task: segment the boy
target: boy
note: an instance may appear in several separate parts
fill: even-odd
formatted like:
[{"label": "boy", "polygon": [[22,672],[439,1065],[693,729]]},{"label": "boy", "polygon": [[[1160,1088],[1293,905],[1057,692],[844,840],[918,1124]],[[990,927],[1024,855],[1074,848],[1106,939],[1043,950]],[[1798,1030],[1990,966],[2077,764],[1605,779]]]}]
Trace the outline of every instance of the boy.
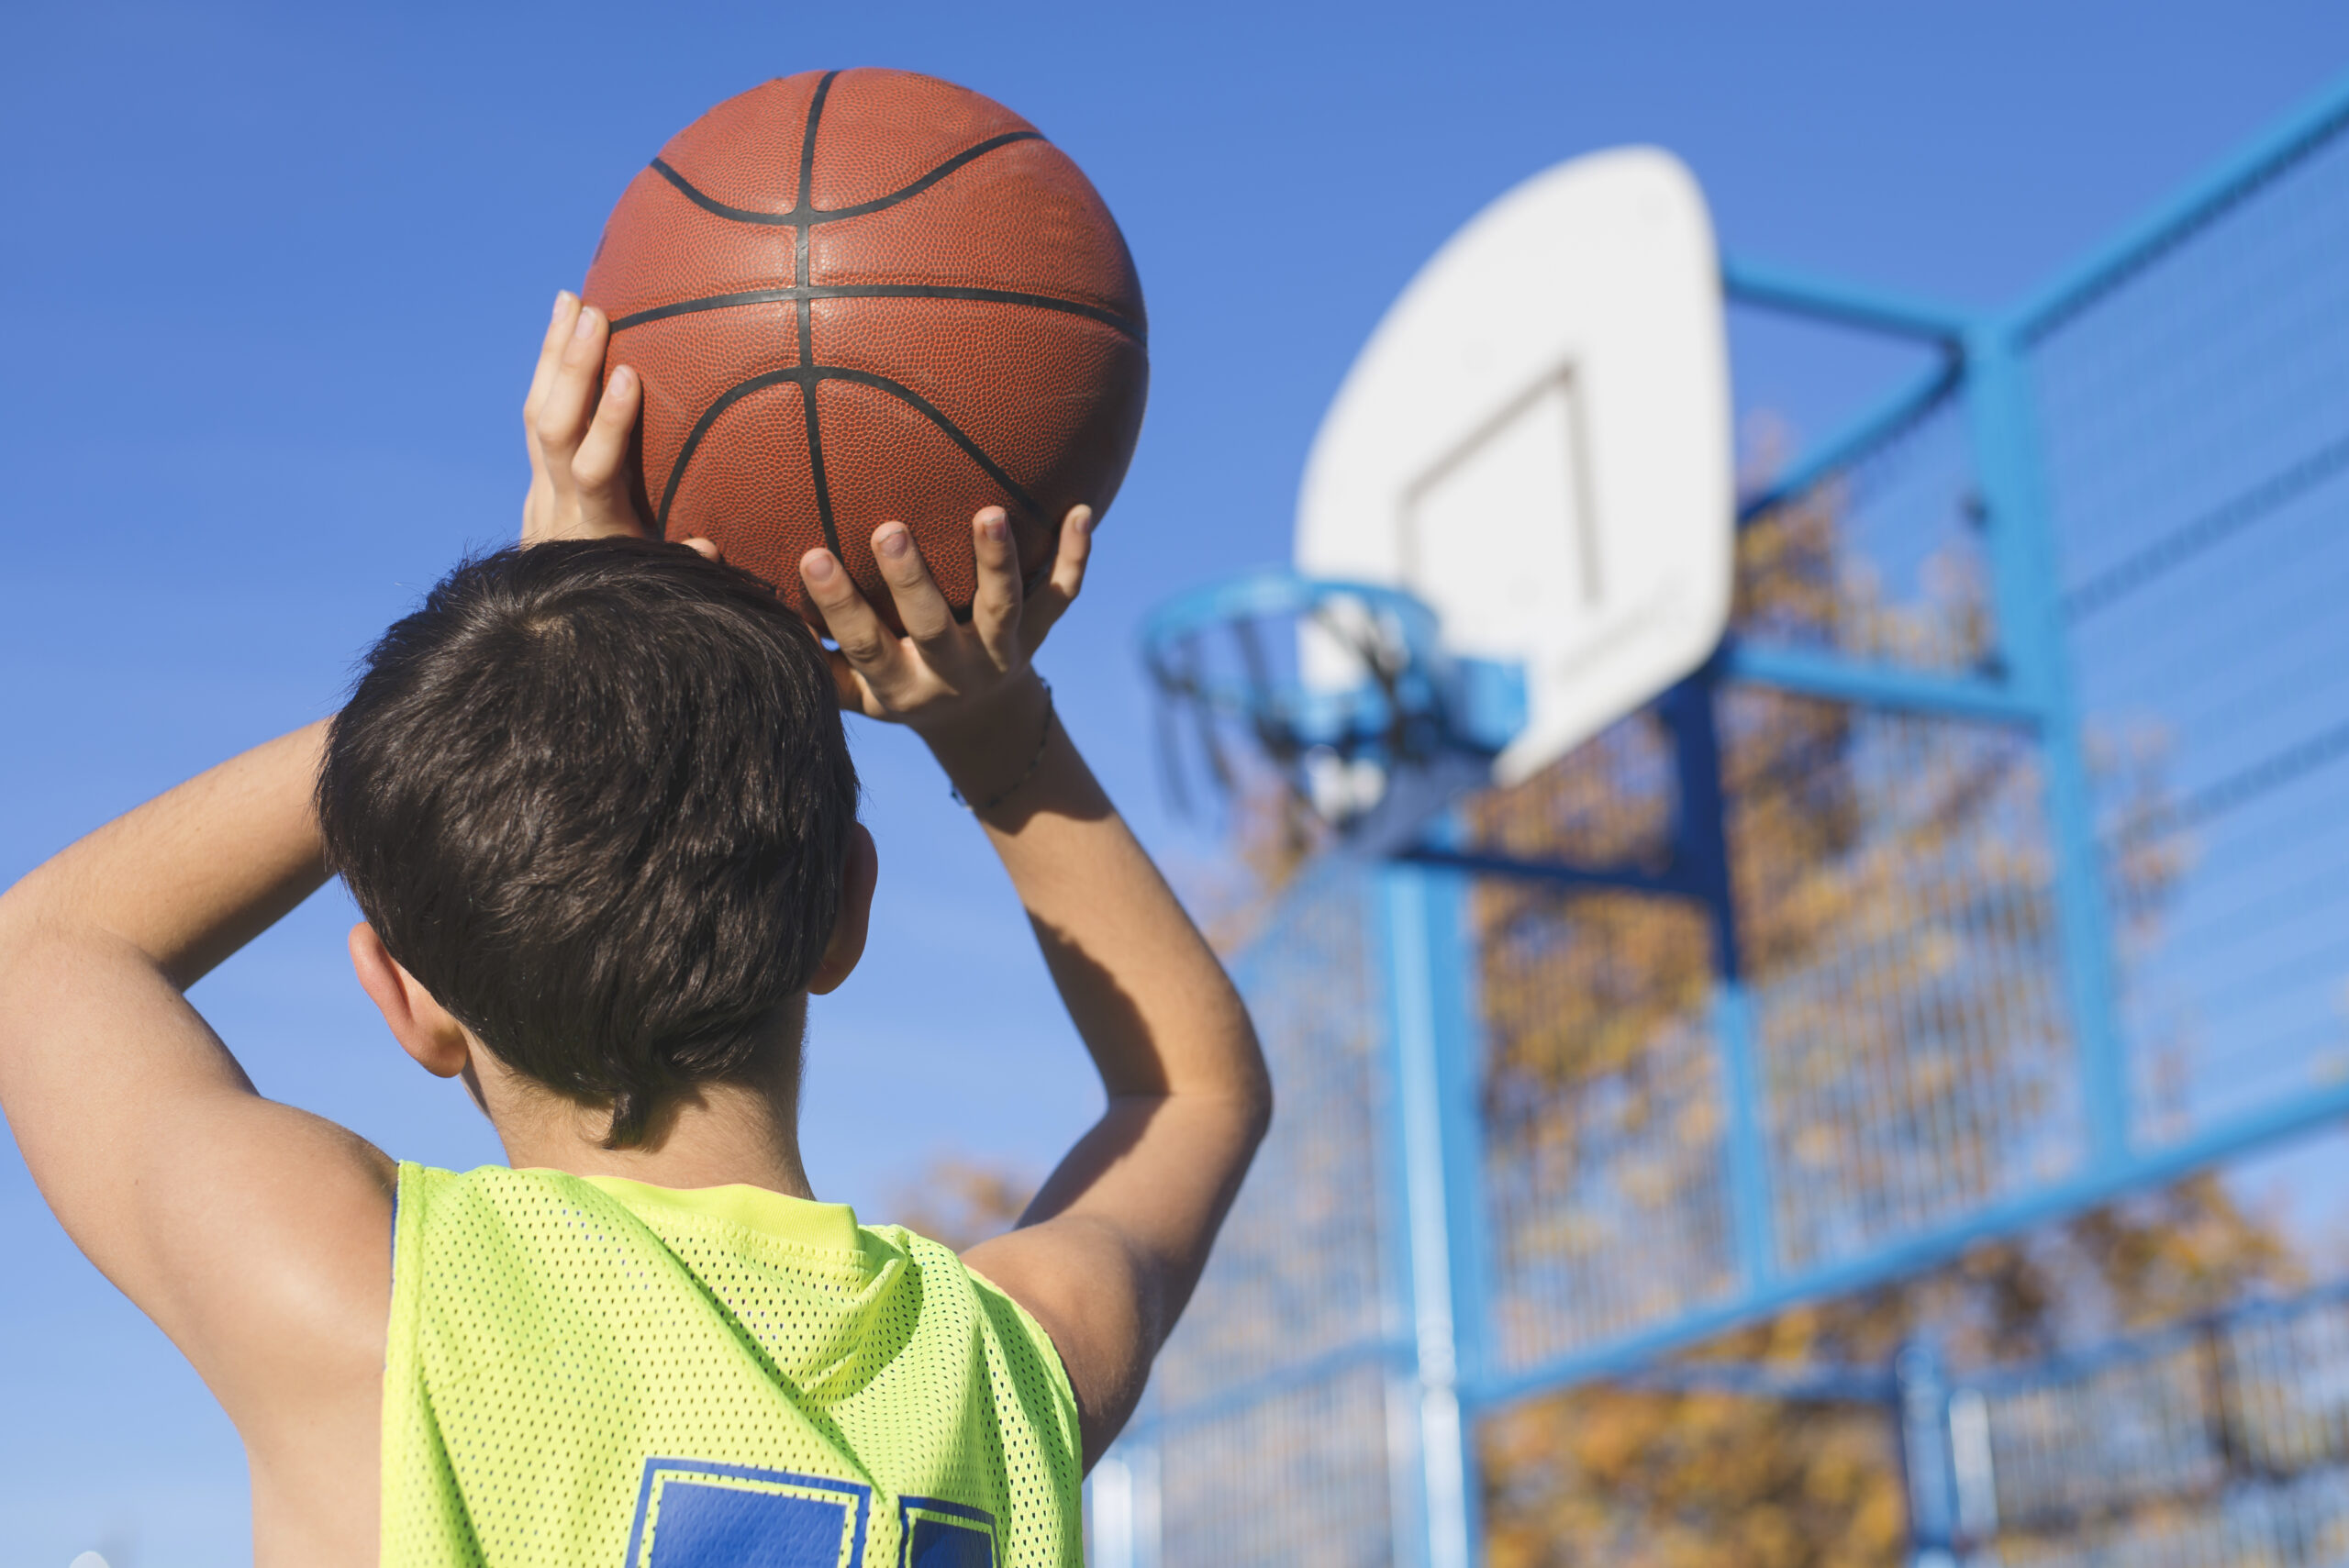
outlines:
[{"label": "boy", "polygon": [[[978,603],[958,626],[898,524],[874,537],[907,636],[890,634],[827,551],[801,564],[839,649],[828,655],[766,589],[697,550],[643,540],[623,469],[641,390],[625,369],[596,395],[607,325],[560,295],[525,410],[534,471],[520,548],[461,568],[376,647],[343,713],[229,761],[87,837],[0,896],[0,1102],[42,1192],[77,1244],[184,1350],[246,1442],[261,1564],[1003,1565],[1078,1562],[1077,1480],[1127,1419],[1269,1119],[1270,1091],[1247,1018],[1225,976],[1061,730],[1030,656],[1082,586],[1091,517],[1071,514],[1050,582],[1026,601],[1000,512],[974,518]],[[859,962],[876,873],[834,703],[917,731],[1000,854],[1106,1090],[1108,1109],[1050,1177],[1017,1229],[963,1255],[811,1200],[795,1124],[807,995],[839,985]],[[260,1096],[182,993],[325,880],[340,871],[366,916],[349,943],[357,975],[404,1049],[429,1072],[461,1080],[495,1125],[511,1163],[458,1176],[396,1163],[347,1130]]]}]

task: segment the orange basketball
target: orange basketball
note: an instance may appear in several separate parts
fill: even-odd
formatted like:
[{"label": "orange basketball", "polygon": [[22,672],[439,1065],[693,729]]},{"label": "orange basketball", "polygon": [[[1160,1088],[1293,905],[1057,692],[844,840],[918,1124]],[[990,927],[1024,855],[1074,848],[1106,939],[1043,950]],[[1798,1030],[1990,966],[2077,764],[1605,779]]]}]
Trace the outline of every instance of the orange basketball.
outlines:
[{"label": "orange basketball", "polygon": [[885,615],[889,602],[868,541],[884,521],[904,521],[957,611],[967,609],[975,585],[969,520],[989,504],[1007,507],[1025,573],[1048,570],[1062,517],[1074,504],[1105,511],[1122,480],[1139,430],[1148,385],[1143,302],[1131,259],[1114,220],[1083,172],[1025,120],[977,93],[912,72],[859,68],[781,77],[724,102],[680,132],[626,190],[610,218],[582,292],[612,320],[607,367],[634,366],[645,388],[639,470],[643,503],[667,538],[709,537],[730,560],[771,580],[812,620],[796,566],[807,549],[828,544]]}]

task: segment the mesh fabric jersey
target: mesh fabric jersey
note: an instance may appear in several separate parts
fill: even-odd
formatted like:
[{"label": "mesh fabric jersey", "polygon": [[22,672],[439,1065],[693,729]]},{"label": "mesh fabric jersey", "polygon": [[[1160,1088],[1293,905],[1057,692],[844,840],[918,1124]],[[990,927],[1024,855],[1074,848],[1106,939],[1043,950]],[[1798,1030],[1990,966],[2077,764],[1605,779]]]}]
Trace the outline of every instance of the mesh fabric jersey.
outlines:
[{"label": "mesh fabric jersey", "polygon": [[458,1174],[404,1163],[400,1173],[384,1411],[384,1568],[1038,1568],[1081,1563],[1078,1421],[1069,1385],[1049,1339],[1027,1314],[941,1245],[896,1228],[859,1227],[852,1211],[741,1185],[679,1192],[619,1180],[490,1168]]}]

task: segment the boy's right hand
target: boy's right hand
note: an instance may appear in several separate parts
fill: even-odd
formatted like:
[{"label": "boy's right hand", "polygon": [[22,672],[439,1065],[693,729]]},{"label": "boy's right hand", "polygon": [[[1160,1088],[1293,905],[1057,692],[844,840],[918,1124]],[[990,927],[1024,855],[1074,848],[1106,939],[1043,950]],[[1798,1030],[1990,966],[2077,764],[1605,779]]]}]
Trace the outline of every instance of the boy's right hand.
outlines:
[{"label": "boy's right hand", "polygon": [[1091,545],[1093,511],[1081,504],[1065,515],[1050,574],[1032,595],[1026,591],[1004,508],[990,506],[972,519],[976,589],[968,620],[959,620],[930,574],[909,531],[901,522],[887,522],[873,535],[873,551],[905,632],[900,636],[884,623],[835,557],[826,549],[810,550],[800,562],[801,578],[839,648],[830,656],[841,706],[880,720],[905,724],[922,737],[962,794],[972,801],[993,801],[1030,768],[1051,725],[1049,695],[1032,669],[1032,655],[1082,589]]},{"label": "boy's right hand", "polygon": [[551,539],[610,537],[653,537],[651,522],[637,510],[630,450],[642,403],[641,380],[630,366],[617,366],[597,393],[610,330],[605,316],[566,290],[559,292],[523,408],[525,432],[532,473],[523,508],[521,541],[526,546]]}]

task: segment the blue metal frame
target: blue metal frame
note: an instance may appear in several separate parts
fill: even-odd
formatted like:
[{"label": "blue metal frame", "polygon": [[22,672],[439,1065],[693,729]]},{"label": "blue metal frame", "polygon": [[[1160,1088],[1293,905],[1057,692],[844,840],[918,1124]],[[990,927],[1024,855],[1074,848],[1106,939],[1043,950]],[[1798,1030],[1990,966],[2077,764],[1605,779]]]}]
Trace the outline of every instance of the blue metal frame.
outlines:
[{"label": "blue metal frame", "polygon": [[[1741,512],[1751,522],[1953,396],[1962,398],[1983,503],[1999,641],[1995,670],[1973,676],[1928,673],[1850,660],[1827,652],[1729,642],[1713,663],[1659,704],[1667,717],[1696,691],[1731,680],[1879,707],[2032,729],[2046,770],[2044,808],[2057,851],[2054,893],[2087,1121],[2087,1158],[2070,1177],[1850,1262],[1785,1275],[1773,1271],[1759,1179],[1767,1179],[1754,1127],[1732,1125],[1728,1148],[1742,1286],[1731,1298],[1661,1326],[1575,1351],[1531,1369],[1467,1383],[1464,1392],[1477,1407],[1631,1368],[1806,1299],[1858,1289],[1947,1260],[1976,1242],[2032,1228],[2349,1116],[2349,1085],[2338,1085],[2147,1151],[2131,1142],[2131,1095],[2114,1001],[2105,894],[2066,649],[2023,352],[2030,337],[2207,221],[2254,184],[2349,123],[2348,78],[2089,260],[2012,311],[1982,314],[1725,257],[1724,289],[1738,303],[1938,344],[1948,359],[1876,405]],[[1675,863],[1663,872],[1417,851],[1478,873],[1713,901],[1684,819]],[[1738,1106],[1766,1106],[1767,1091],[1753,1060],[1735,960],[1733,925],[1717,925],[1723,1071]],[[1684,818],[1709,805],[1688,792],[1687,730],[1675,726],[1683,746]]]},{"label": "blue metal frame", "polygon": [[2035,709],[2046,780],[2045,810],[2056,851],[2054,887],[2072,1023],[2081,1062],[2091,1162],[2109,1163],[2126,1158],[2131,1097],[2113,991],[2113,959],[2101,850],[2095,835],[2090,784],[2065,639],[2052,522],[2046,509],[2028,384],[2019,346],[2010,333],[1994,325],[1980,328],[1968,339],[1965,395],[1994,584],[2000,657],[2012,685]]},{"label": "blue metal frame", "polygon": [[1506,1377],[1487,1379],[1470,1390],[1471,1403],[1481,1408],[1627,1371],[1807,1301],[1849,1294],[1948,1262],[1976,1244],[2042,1227],[2137,1191],[2176,1181],[2221,1162],[2349,1118],[2349,1084],[2341,1084],[2260,1114],[2240,1118],[2199,1136],[1976,1211],[1964,1220],[1912,1235],[1862,1258],[1782,1277],[1768,1287],[1697,1310],[1666,1324],[1589,1346]]},{"label": "blue metal frame", "polygon": [[[1663,868],[1525,860],[1464,847],[1448,821],[1380,868],[1380,930],[1388,981],[1393,1094],[1386,1116],[1403,1244],[1395,1284],[1403,1337],[1348,1354],[1392,1355],[1419,1395],[1420,1444],[1410,1518],[1426,1568],[1464,1568],[1483,1559],[1469,1433],[1479,1411],[1598,1376],[1628,1376],[1664,1386],[1709,1386],[1753,1369],[1655,1368],[1657,1359],[1796,1304],[1870,1286],[1948,1261],[1976,1243],[2029,1229],[2349,1116],[2348,1082],[2146,1149],[2132,1141],[2132,1092],[2114,996],[2112,941],[2024,355],[2035,337],[2087,306],[2349,123],[2346,78],[2015,308],[1986,314],[1725,257],[1723,287],[1733,302],[1934,346],[1939,359],[1740,508],[1747,524],[1957,399],[1980,491],[1998,643],[1990,667],[1973,673],[1935,673],[1735,639],[1656,705],[1675,745],[1679,796],[1671,862]],[[1755,684],[1877,708],[2030,729],[2043,763],[2043,812],[2055,853],[2052,889],[2086,1131],[2084,1157],[2068,1176],[1829,1266],[1787,1270],[1775,1231],[1768,1139],[1771,1094],[1741,972],[1714,717],[1721,685]],[[1502,1374],[1487,1351],[1495,1284],[1475,1109],[1481,1062],[1464,898],[1472,874],[1691,900],[1709,916],[1718,998],[1713,1021],[1729,1115],[1724,1160],[1738,1273],[1733,1290],[1694,1311]],[[1958,1528],[1945,1440],[1920,1505],[1920,1549],[1945,1549]],[[1903,1362],[1903,1392],[1946,1433],[1949,1387],[1922,1349]],[[1836,1386],[1857,1397],[1888,1392],[1876,1375],[1853,1373]]]},{"label": "blue metal frame", "polygon": [[1724,293],[1742,303],[1877,333],[1935,342],[1954,349],[1961,344],[1975,320],[1974,313],[1948,305],[1839,280],[1827,280],[1797,270],[1749,259],[1723,256],[1720,266]]},{"label": "blue metal frame", "polygon": [[2038,728],[2047,721],[2044,707],[2003,681],[1936,674],[1887,666],[1865,664],[1829,654],[1732,642],[1723,651],[1727,674],[1734,679],[1793,693],[1846,702],[1886,710],[1932,714],[1951,717]]},{"label": "blue metal frame", "polygon": [[[1633,1367],[1806,1300],[1866,1287],[1947,1261],[1976,1243],[2033,1228],[2349,1116],[2349,1084],[2233,1119],[2150,1152],[2134,1150],[2129,1135],[2130,1094],[2112,993],[2104,888],[2063,637],[2052,540],[2038,474],[2029,397],[2018,357],[2029,311],[1965,324],[1862,294],[1850,312],[1832,309],[1835,286],[1765,269],[1724,264],[1731,297],[1838,320],[1879,319],[1959,344],[1954,373],[1932,390],[1906,386],[1854,424],[1856,432],[1892,430],[1953,388],[1964,396],[1983,495],[2000,644],[1998,677],[1930,675],[1813,652],[1731,644],[1693,684],[1735,680],[1876,706],[2032,728],[2047,771],[2045,808],[2058,851],[2054,893],[2088,1134],[2088,1159],[2073,1176],[1850,1262],[1777,1277],[1756,1272],[1753,1136],[1732,1127],[1730,1151],[1743,1286],[1731,1300],[1466,1389],[1479,1408]],[[1700,899],[1708,894],[1684,864],[1640,879],[1617,868],[1512,863],[1497,856],[1460,862],[1485,874],[1519,875],[1563,884],[1637,888]],[[1741,1103],[1763,1106],[1767,1098],[1743,1033],[1732,1027],[1743,1008],[1732,962],[1720,975],[1732,1028],[1722,1032],[1723,1073]],[[2303,147],[2313,131],[2349,120],[2349,83],[2337,102],[2299,115],[2267,153],[2228,165],[2236,181]],[[2145,228],[2158,243],[2226,198],[2215,185]],[[2130,253],[2107,257],[2106,270],[2128,267]],[[1749,300],[1745,280],[1767,280]]]}]

